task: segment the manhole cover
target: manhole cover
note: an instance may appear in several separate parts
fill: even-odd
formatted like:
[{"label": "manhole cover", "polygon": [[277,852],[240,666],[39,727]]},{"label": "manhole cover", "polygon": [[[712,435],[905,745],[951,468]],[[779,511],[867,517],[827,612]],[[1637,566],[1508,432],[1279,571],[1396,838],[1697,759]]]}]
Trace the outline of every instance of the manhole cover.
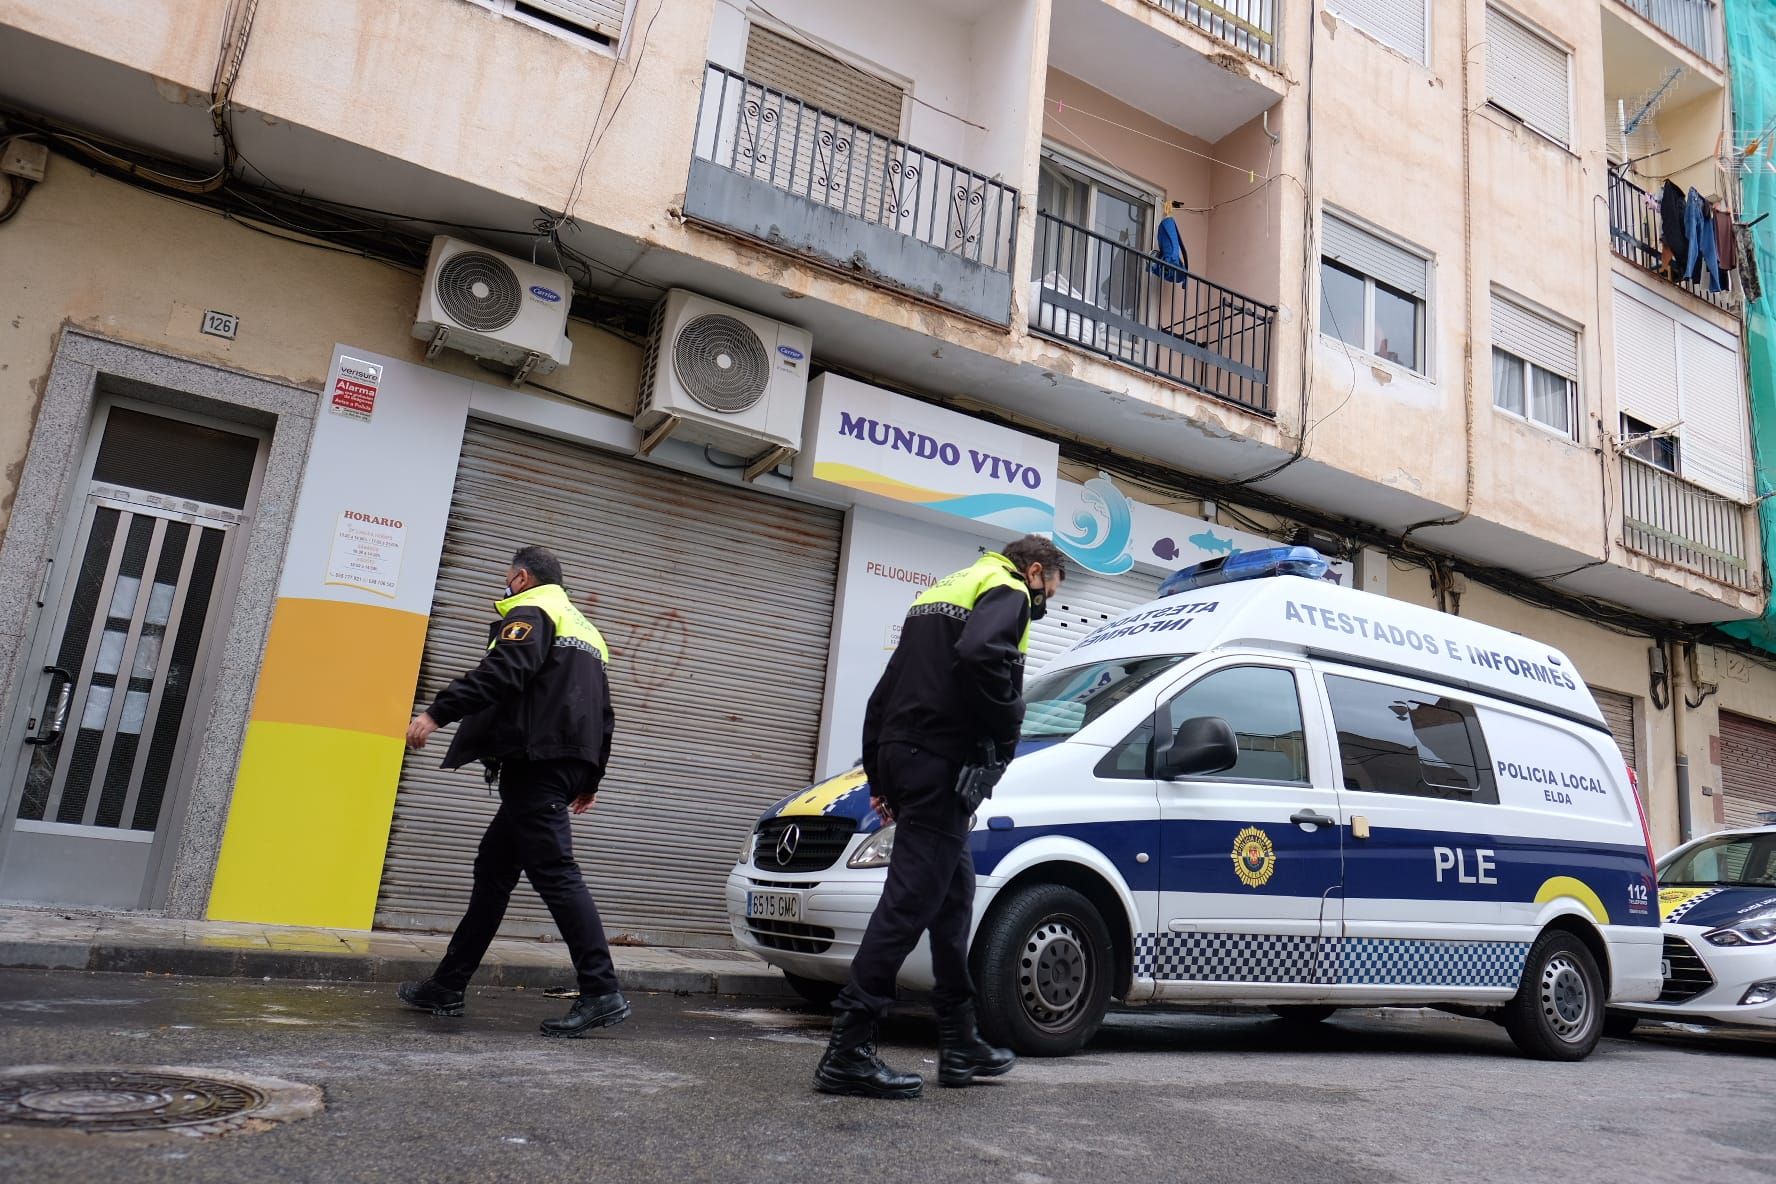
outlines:
[{"label": "manhole cover", "polygon": [[320,1090],[275,1079],[252,1079],[233,1074],[177,1068],[66,1068],[34,1066],[0,1070],[0,1126],[51,1131],[138,1133],[171,1130],[205,1133],[235,1129],[258,1120],[268,1123],[307,1115],[320,1107]]}]

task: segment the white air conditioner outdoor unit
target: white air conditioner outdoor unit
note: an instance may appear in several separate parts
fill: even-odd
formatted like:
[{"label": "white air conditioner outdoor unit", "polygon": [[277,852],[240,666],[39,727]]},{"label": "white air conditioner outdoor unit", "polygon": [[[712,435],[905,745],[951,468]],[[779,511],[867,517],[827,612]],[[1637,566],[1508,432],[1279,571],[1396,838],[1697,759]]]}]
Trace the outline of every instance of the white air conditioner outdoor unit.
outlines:
[{"label": "white air conditioner outdoor unit", "polygon": [[567,275],[445,235],[433,239],[412,336],[428,342],[427,360],[435,358],[440,349],[449,348],[514,367],[514,384],[533,374],[547,374],[570,362],[571,344],[564,331],[572,293],[571,281]]},{"label": "white air conditioner outdoor unit", "polygon": [[748,461],[744,476],[750,481],[796,454],[800,445],[813,338],[807,331],[676,288],[669,293],[655,311],[635,422],[644,434],[640,452],[648,455],[667,437],[712,447]]}]

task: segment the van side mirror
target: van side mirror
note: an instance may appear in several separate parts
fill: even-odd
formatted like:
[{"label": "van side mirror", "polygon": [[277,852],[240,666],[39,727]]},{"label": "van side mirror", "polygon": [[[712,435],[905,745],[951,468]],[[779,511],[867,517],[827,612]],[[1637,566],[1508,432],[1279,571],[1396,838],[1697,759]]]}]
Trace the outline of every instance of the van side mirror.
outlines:
[{"label": "van side mirror", "polygon": [[1184,777],[1207,776],[1227,771],[1237,764],[1239,757],[1238,739],[1225,718],[1204,716],[1184,720],[1169,738],[1162,737],[1155,753],[1155,775],[1162,780],[1173,780]]}]

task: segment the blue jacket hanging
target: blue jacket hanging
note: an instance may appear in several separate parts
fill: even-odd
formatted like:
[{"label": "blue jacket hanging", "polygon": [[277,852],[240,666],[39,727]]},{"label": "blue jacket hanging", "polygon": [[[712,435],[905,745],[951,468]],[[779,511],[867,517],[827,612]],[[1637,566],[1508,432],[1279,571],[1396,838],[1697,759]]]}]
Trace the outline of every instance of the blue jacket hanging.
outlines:
[{"label": "blue jacket hanging", "polygon": [[1157,260],[1150,264],[1150,273],[1169,283],[1184,283],[1188,277],[1188,258],[1175,219],[1167,215],[1160,223],[1157,232]]}]

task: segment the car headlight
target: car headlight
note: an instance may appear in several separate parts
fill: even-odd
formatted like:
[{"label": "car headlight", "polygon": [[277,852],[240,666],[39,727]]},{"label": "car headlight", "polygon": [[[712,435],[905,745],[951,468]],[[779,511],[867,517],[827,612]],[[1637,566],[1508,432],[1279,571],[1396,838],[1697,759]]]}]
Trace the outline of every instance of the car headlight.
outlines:
[{"label": "car headlight", "polygon": [[854,869],[863,869],[888,866],[892,855],[896,827],[891,824],[880,829],[861,845],[848,861],[847,866]]},{"label": "car headlight", "polygon": [[1776,916],[1764,916],[1750,919],[1719,928],[1704,934],[1705,940],[1716,946],[1726,947],[1776,944]]},{"label": "car headlight", "polygon": [[739,864],[744,865],[751,862],[755,854],[758,838],[758,833],[756,829],[748,833],[743,843],[738,859]]}]

